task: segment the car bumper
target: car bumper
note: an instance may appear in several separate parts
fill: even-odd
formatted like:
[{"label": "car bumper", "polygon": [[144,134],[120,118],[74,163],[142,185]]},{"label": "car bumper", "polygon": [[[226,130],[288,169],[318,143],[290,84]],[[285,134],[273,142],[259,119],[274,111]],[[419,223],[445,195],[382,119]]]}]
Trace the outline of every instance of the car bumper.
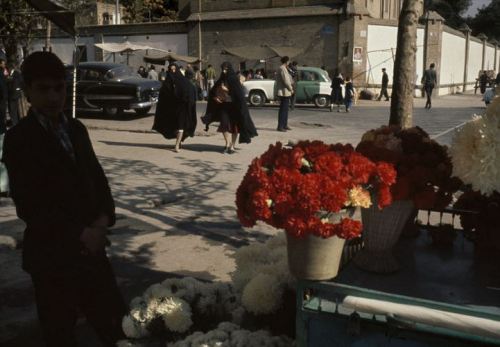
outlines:
[{"label": "car bumper", "polygon": [[134,103],[130,104],[130,108],[133,109],[140,109],[144,108],[151,107],[157,103],[159,101],[155,100],[149,100],[151,101],[146,101],[138,103]]}]

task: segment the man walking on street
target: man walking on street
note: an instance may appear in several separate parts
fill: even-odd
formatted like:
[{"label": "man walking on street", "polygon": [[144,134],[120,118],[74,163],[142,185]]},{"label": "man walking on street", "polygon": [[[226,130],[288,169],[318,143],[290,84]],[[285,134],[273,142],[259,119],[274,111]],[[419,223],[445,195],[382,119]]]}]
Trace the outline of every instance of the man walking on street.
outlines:
[{"label": "man walking on street", "polygon": [[216,76],[216,72],[212,65],[210,64],[209,64],[205,72],[206,76],[205,76],[207,84],[207,92],[209,93],[210,91],[213,87],[215,82]]},{"label": "man walking on street", "polygon": [[382,86],[380,94],[377,100],[380,102],[383,95],[385,97],[385,101],[389,101],[389,97],[387,89],[388,89],[389,78],[386,72],[386,68],[382,68],[382,74],[383,72],[382,79]]},{"label": "man walking on street", "polygon": [[72,347],[77,346],[74,330],[79,313],[83,314],[96,332],[104,347],[113,347],[118,340],[125,338],[121,327],[122,319],[127,309],[118,288],[105,248],[109,242],[106,236],[108,228],[115,223],[115,208],[108,182],[95,154],[86,128],[80,121],[66,117],[63,113],[66,96],[65,67],[57,56],[49,52],[35,52],[25,59],[21,68],[25,94],[32,104],[27,116],[7,132],[4,143],[3,161],[7,167],[11,194],[15,204],[18,217],[26,223],[23,245],[23,269],[31,275],[42,333],[47,347]]},{"label": "man walking on street", "polygon": [[432,93],[437,83],[437,77],[435,69],[435,65],[436,64],[432,63],[429,69],[425,70],[424,74],[422,78],[421,83],[423,84],[425,92],[426,92],[427,99],[425,107],[426,109],[430,109],[432,106]]},{"label": "man walking on street", "polygon": [[280,104],[278,116],[278,124],[277,131],[285,132],[292,129],[288,127],[288,115],[290,100],[290,98],[294,92],[293,87],[293,80],[288,70],[289,56],[285,56],[281,58],[282,65],[280,66],[276,81],[278,97],[280,98]]},{"label": "man walking on street", "polygon": [[153,65],[151,65],[147,77],[152,80],[158,80],[158,74],[155,70],[155,66]]}]

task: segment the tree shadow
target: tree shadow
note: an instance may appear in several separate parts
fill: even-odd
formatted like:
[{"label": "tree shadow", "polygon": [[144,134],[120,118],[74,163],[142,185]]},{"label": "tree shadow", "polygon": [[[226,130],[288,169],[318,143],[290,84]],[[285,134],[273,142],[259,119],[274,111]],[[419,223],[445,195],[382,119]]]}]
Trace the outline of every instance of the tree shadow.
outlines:
[{"label": "tree shadow", "polygon": [[[106,141],[102,140],[98,142],[100,142],[112,146],[135,147],[151,148],[156,149],[173,149],[174,144],[165,144],[143,143],[126,142],[110,141]],[[181,150],[193,151],[198,152],[221,152],[224,148],[224,146],[221,142],[221,146],[209,144],[198,144],[194,143],[192,144],[188,144],[182,143]]]}]

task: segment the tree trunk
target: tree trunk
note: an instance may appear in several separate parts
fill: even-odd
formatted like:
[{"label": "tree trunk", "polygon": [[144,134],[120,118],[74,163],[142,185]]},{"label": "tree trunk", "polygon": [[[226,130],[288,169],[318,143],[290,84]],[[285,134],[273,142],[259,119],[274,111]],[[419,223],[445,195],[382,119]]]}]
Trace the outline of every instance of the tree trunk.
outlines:
[{"label": "tree trunk", "polygon": [[391,103],[390,119],[389,124],[402,126],[404,128],[412,127],[413,97],[416,74],[416,50],[417,26],[423,0],[404,0],[399,19],[397,46],[393,77],[393,83]]}]

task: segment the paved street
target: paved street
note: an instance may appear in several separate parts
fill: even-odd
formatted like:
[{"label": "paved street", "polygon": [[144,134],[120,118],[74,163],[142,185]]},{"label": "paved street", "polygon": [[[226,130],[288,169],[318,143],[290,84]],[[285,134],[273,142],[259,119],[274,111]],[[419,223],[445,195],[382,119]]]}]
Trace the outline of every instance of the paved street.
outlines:
[{"label": "paved street", "polygon": [[[260,135],[249,145],[241,145],[235,154],[221,154],[224,142],[214,126],[206,133],[198,123],[198,136],[186,140],[180,153],[172,152],[173,141],[165,141],[162,136],[150,131],[153,120],[152,116],[138,117],[132,113],[119,120],[106,120],[93,115],[80,118],[89,128],[95,150],[110,181],[119,216],[117,224],[112,230],[110,252],[120,285],[128,301],[151,284],[173,275],[191,276],[208,280],[228,280],[234,265],[231,257],[235,249],[254,240],[261,240],[278,231],[262,224],[250,230],[243,230],[237,221],[234,201],[236,190],[250,161],[264,151],[270,143],[281,141],[285,143],[302,139],[319,139],[328,143],[343,142],[357,143],[364,131],[388,123],[390,103],[360,100],[351,113],[340,113],[303,106],[290,113],[289,125],[294,130],[284,133],[276,132],[277,118],[277,106],[250,110]],[[37,346],[38,333],[36,327],[33,294],[28,276],[20,271],[20,250],[0,249],[0,345],[5,346]],[[416,99],[413,121],[442,143],[450,144],[453,129],[471,118],[474,113],[482,113],[485,108],[480,96],[467,94],[442,97],[434,101],[435,107],[429,111],[423,109],[424,99]],[[23,226],[16,218],[12,202],[2,197],[0,204],[0,235],[8,235],[20,240]],[[199,103],[198,112],[201,117],[206,104]],[[81,334],[88,335],[85,327],[81,327]],[[92,341],[84,346],[97,346]]]}]

